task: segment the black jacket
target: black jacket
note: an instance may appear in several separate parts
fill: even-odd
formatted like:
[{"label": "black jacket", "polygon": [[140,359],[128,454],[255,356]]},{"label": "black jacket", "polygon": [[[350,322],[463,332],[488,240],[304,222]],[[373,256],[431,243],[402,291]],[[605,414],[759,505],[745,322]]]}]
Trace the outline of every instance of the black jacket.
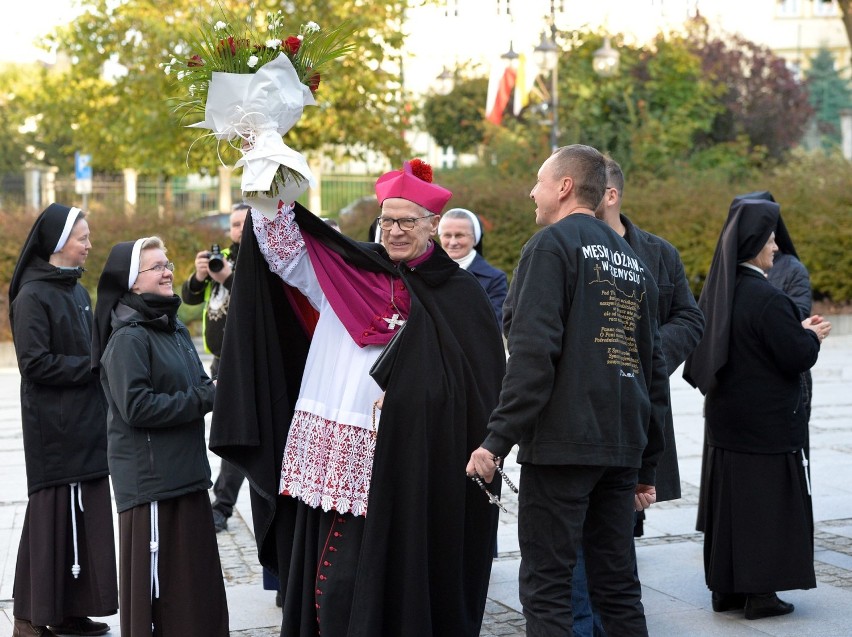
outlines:
[{"label": "black jacket", "polygon": [[176,330],[170,330],[165,320],[145,320],[135,311],[120,303],[113,314],[113,331],[101,360],[100,376],[109,406],[108,423],[108,457],[117,509],[120,512],[145,503],[162,500],[209,488],[211,474],[206,452],[204,415],[212,409],[216,389],[205,372],[185,326],[178,321]]},{"label": "black jacket", "polygon": [[[635,226],[626,216],[621,215],[620,219],[626,229],[624,238],[637,254],[656,283],[659,293],[657,317],[667,369],[669,376],[682,364],[701,339],[704,329],[704,318],[690,289],[684,271],[683,264],[676,248],[668,242]],[[665,448],[657,467],[656,489],[658,502],[681,498],[680,478],[672,413],[670,406],[666,413],[665,426]]]},{"label": "black jacket", "polygon": [[767,277],[770,283],[790,296],[799,309],[802,320],[810,316],[812,305],[812,292],[808,270],[796,256],[780,252],[775,255],[772,267],[769,271]]},{"label": "black jacket", "polygon": [[91,372],[90,357],[92,334],[92,312],[89,294],[78,282],[82,270],[58,268],[36,257],[23,273],[20,289],[11,307],[10,317],[21,380],[21,410],[28,489],[30,494],[42,488],[108,476],[106,452],[106,406],[97,377]]},{"label": "black jacket", "polygon": [[539,231],[525,246],[514,280],[508,338],[509,359],[498,406],[489,422],[490,433],[482,446],[502,457],[518,442],[520,463],[555,465],[576,464],[641,468],[639,482],[654,485],[656,463],[664,448],[663,429],[668,402],[668,377],[656,325],[657,293],[653,280],[641,273],[640,265],[629,245],[599,219],[577,213]]},{"label": "black jacket", "polygon": [[709,443],[714,446],[746,453],[784,453],[798,450],[806,443],[807,421],[799,375],[815,364],[821,346],[815,332],[802,328],[798,309],[792,299],[769,283],[761,273],[741,266],[737,273],[727,362],[716,374],[717,381],[706,394],[705,415]]}]

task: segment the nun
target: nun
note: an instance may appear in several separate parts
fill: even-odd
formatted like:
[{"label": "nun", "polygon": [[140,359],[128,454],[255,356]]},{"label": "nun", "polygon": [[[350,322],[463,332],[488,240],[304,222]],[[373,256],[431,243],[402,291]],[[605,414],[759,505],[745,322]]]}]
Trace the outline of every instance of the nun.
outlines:
[{"label": "nun", "polygon": [[748,621],[791,613],[795,607],[779,598],[775,592],[816,587],[813,560],[813,519],[806,444],[807,419],[800,375],[816,363],[821,344],[832,326],[818,315],[802,320],[794,301],[766,279],[780,246],[792,245],[777,203],[764,199],[734,199],[713,258],[698,305],[707,319],[704,337],[685,363],[684,378],[705,395],[705,427],[706,443],[699,499],[699,530],[703,530],[705,579],[715,612],[742,611]]},{"label": "nun", "polygon": [[480,219],[472,211],[462,208],[453,208],[442,214],[438,229],[438,234],[443,248],[452,259],[463,269],[474,275],[489,297],[498,325],[502,329],[502,308],[507,295],[508,287],[507,277],[505,273],[489,264],[483,255],[483,231]]},{"label": "nun", "polygon": [[198,635],[228,637],[227,603],[208,491],[211,486],[211,473],[206,453],[204,416],[212,410],[216,385],[206,374],[187,329],[176,316],[181,300],[173,291],[174,264],[167,259],[165,246],[157,236],[113,246],[98,284],[98,300],[95,314],[92,365],[97,368],[108,404],[108,455],[119,525],[120,626],[122,635]]},{"label": "nun", "polygon": [[112,513],[107,461],[106,406],[97,376],[90,370],[93,313],[89,294],[79,281],[91,247],[89,225],[82,210],[53,203],[38,216],[23,246],[9,286],[10,320],[21,379],[20,393],[23,440],[29,496],[17,559],[13,591],[14,637],[48,637],[57,634],[102,636],[110,626],[87,617],[115,615],[118,605]]}]

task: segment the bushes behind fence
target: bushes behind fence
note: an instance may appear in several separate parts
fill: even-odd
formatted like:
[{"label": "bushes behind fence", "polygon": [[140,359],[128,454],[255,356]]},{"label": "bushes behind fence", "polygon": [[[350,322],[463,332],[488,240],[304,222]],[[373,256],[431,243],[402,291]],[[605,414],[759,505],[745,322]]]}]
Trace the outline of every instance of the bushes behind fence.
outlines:
[{"label": "bushes behind fence", "polygon": [[[131,218],[105,210],[94,204],[87,212],[91,233],[92,246],[81,282],[88,289],[95,303],[97,282],[110,249],[116,243],[154,235],[161,236],[167,248],[169,259],[175,263],[175,292],[179,293],[180,285],[194,270],[195,255],[199,250],[208,249],[213,241],[226,246],[231,242],[222,234],[168,216],[161,218],[156,214],[138,213]],[[4,238],[0,248],[0,341],[6,341],[11,339],[8,317],[8,286],[22,245],[34,220],[34,216],[20,211],[2,210],[0,214],[0,232]],[[200,306],[181,305],[180,317],[191,326],[200,318]]]},{"label": "bushes behind fence", "polygon": [[[623,209],[637,225],[670,241],[679,249],[691,287],[699,295],[733,196],[754,190],[770,190],[781,205],[782,214],[800,256],[810,272],[815,299],[838,308],[852,303],[852,165],[836,156],[803,154],[794,156],[782,166],[757,173],[731,173],[730,169],[683,170],[670,169],[667,179],[633,179],[627,174]],[[485,255],[491,263],[509,273],[515,268],[522,246],[537,229],[534,223],[534,205],[528,194],[535,182],[535,173],[515,175],[497,174],[491,166],[442,171],[436,180],[453,190],[452,206],[469,208],[481,216],[485,226]],[[175,266],[176,289],[192,271],[195,253],[215,242],[228,244],[228,239],[173,216],[140,212],[129,218],[92,203],[89,210],[93,245],[82,281],[94,298],[97,280],[110,247],[117,242],[155,234],[163,237]],[[4,239],[0,251],[0,340],[9,339],[7,294],[9,281],[21,246],[34,218],[16,210],[0,210],[0,230]],[[379,210],[363,197],[356,197],[351,212],[340,217],[343,231],[359,240],[366,239],[367,227]],[[181,317],[190,324],[200,316],[200,308],[182,306]]]}]

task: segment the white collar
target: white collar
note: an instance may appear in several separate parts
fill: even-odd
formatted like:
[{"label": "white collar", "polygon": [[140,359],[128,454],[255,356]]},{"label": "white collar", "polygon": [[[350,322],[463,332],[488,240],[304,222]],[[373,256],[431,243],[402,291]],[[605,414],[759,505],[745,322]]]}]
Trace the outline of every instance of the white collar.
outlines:
[{"label": "white collar", "polygon": [[742,268],[743,267],[751,269],[761,274],[765,278],[767,277],[767,273],[760,268],[750,263],[743,262],[739,264]]},{"label": "white collar", "polygon": [[472,250],[464,257],[460,259],[454,259],[459,266],[463,269],[467,270],[472,262],[475,258],[477,253],[474,249],[470,249]]}]

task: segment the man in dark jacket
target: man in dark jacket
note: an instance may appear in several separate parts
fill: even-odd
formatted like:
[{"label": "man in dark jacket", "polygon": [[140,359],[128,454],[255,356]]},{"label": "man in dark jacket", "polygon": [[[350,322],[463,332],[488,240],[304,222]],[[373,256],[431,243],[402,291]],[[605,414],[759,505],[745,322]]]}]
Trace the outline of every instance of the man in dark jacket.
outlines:
[{"label": "man in dark jacket", "polygon": [[[645,270],[656,282],[659,292],[657,317],[669,376],[682,364],[701,339],[704,328],[704,318],[689,287],[680,256],[676,248],[668,242],[635,226],[621,211],[624,186],[624,176],[619,163],[607,156],[607,189],[596,215],[628,242],[643,263]],[[657,503],[681,498],[680,480],[671,408],[666,411],[665,430],[665,449],[657,465],[656,486]],[[583,569],[578,568],[574,573],[573,604],[575,636],[593,635],[591,611]],[[643,511],[636,514],[635,536],[642,536]],[[579,623],[586,623],[587,629],[579,630]],[[595,621],[600,622],[596,612]]]},{"label": "man in dark jacket", "polygon": [[[250,206],[244,203],[237,203],[232,208],[229,231],[232,245],[221,252],[220,268],[210,267],[211,253],[205,250],[198,253],[195,260],[195,272],[182,284],[181,297],[184,303],[191,305],[204,303],[203,324],[203,336],[205,349],[214,355],[211,365],[211,378],[217,379],[234,272],[243,228]],[[239,470],[226,460],[222,460],[218,477],[213,486],[214,499],[213,508],[214,526],[217,532],[225,530],[233,511],[244,476]]]},{"label": "man in dark jacket", "polygon": [[634,508],[645,508],[654,501],[654,469],[663,448],[663,425],[668,404],[668,379],[656,324],[657,288],[628,244],[593,215],[606,190],[605,158],[590,146],[574,145],[558,149],[542,166],[530,196],[536,203],[536,223],[544,227],[526,244],[513,283],[515,303],[508,338],[509,359],[498,406],[490,417],[488,437],[470,457],[466,470],[490,482],[501,459],[519,442],[518,460],[522,466],[519,500],[519,539],[522,558],[518,587],[529,636],[572,634],[571,575],[581,543],[586,556],[592,597],[609,632],[621,635],[647,635],[640,585],[630,556]]},{"label": "man in dark jacket", "polygon": [[[611,158],[607,158],[607,190],[597,215],[626,240],[636,253],[657,285],[659,296],[657,315],[667,371],[669,376],[683,363],[701,339],[704,329],[704,318],[689,287],[679,253],[672,244],[635,226],[621,211],[624,183],[624,178],[620,165]],[[658,503],[681,498],[680,481],[671,408],[666,412],[665,433],[666,447],[657,467],[656,486]]]}]

